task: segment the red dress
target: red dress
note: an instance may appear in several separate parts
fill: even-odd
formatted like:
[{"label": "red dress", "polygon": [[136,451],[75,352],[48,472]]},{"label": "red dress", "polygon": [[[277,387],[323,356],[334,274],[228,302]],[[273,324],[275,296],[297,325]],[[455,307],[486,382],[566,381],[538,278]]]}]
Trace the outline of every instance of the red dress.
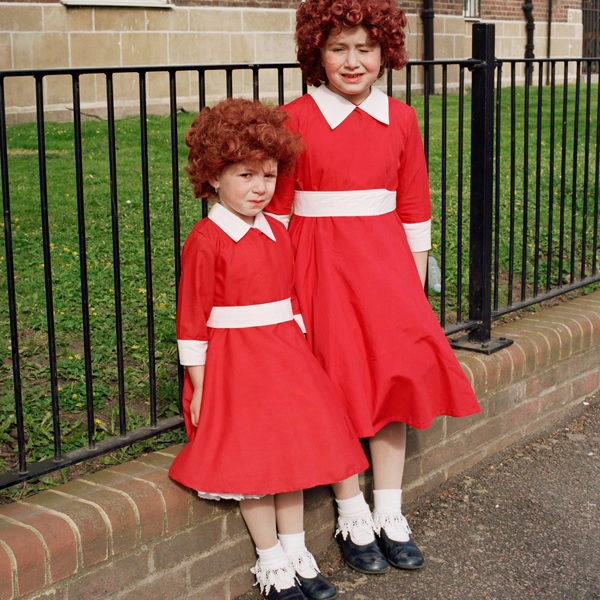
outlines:
[{"label": "red dress", "polygon": [[[316,360],[298,324],[293,320],[255,327],[217,328],[206,327],[213,306],[242,306],[269,303],[290,298],[293,290],[293,253],[289,236],[282,224],[262,216],[267,232],[248,226],[220,205],[215,205],[208,217],[195,225],[183,248],[177,319],[177,338],[193,345],[207,341],[204,387],[198,428],[191,426],[189,411],[192,388],[188,375],[184,381],[183,410],[189,441],[175,459],[169,472],[173,479],[193,489],[216,494],[255,496],[299,490],[342,480],[365,469],[368,464],[360,443],[347,415],[340,394]],[[232,218],[238,222],[233,232],[228,226]]]},{"label": "red dress", "polygon": [[[309,340],[319,361],[342,390],[355,426],[361,437],[370,437],[390,422],[404,422],[416,428],[427,428],[438,415],[461,417],[480,411],[476,397],[426,298],[405,232],[405,225],[427,223],[430,218],[430,201],[426,164],[416,114],[412,108],[379,92],[379,99],[372,91],[375,117],[338,97],[329,99],[336,106],[318,106],[312,95],[306,95],[283,107],[290,114],[289,127],[302,134],[306,149],[299,159],[294,178],[279,177],[276,192],[267,211],[276,215],[289,215],[295,193],[302,192],[346,192],[355,205],[362,191],[385,190],[392,191],[392,210],[384,214],[363,216],[301,216],[292,213],[289,229],[296,253],[296,289]],[[319,88],[322,97],[332,92]],[[337,116],[340,108],[345,115]]]}]

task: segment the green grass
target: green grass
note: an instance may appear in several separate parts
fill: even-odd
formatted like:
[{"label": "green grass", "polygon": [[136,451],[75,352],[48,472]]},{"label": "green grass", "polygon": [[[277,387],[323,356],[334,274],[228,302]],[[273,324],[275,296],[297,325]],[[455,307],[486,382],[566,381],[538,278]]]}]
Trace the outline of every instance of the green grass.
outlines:
[{"label": "green grass", "polygon": [[[499,307],[542,292],[547,288],[555,288],[590,275],[600,259],[597,254],[598,238],[596,171],[596,133],[598,126],[598,85],[593,83],[590,87],[590,118],[587,124],[585,86],[578,100],[574,88],[557,86],[552,100],[550,87],[517,88],[512,101],[509,89],[503,89],[497,104],[502,115],[498,151],[501,163],[497,173],[497,209],[494,220],[500,232],[493,239],[494,253],[500,266],[492,284],[497,286]],[[443,246],[446,252],[446,305],[445,324],[457,321],[457,311],[468,309],[468,273],[470,154],[470,104],[466,101],[464,115],[464,149],[461,154],[459,143],[459,97],[450,94],[445,110],[447,139],[443,148],[441,117],[444,111],[441,97],[431,98],[431,120],[429,126],[429,165],[433,210],[433,254],[440,258]],[[458,298],[457,287],[459,268],[464,292],[462,298]],[[421,100],[417,99],[414,105],[423,124],[424,120]],[[441,309],[440,298],[432,295],[431,301],[436,311]],[[442,210],[447,214],[448,222],[445,232],[441,226]],[[561,237],[567,243],[559,253],[558,241]],[[509,288],[508,274],[512,270],[515,279]],[[511,222],[515,232],[514,242],[510,242]],[[467,202],[460,204],[461,186]],[[585,144],[586,127],[589,132],[589,144]],[[462,238],[459,237],[459,220],[462,225]],[[536,243],[536,229],[540,237]],[[445,186],[442,177],[445,168]]]},{"label": "green grass", "polygon": [[[118,219],[124,362],[124,386],[129,430],[148,423],[149,403],[148,344],[144,239],[150,235],[152,247],[154,341],[156,348],[156,375],[159,418],[178,414],[177,353],[175,335],[175,271],[170,129],[167,119],[152,116],[147,121],[150,153],[149,164],[150,231],[144,232],[142,172],[140,153],[140,128],[138,119],[123,119],[116,123]],[[19,344],[28,461],[38,461],[53,456],[49,354],[45,289],[45,258],[42,250],[41,215],[36,126],[28,124],[8,128],[10,210],[18,316]],[[56,339],[57,369],[63,452],[87,445],[86,400],[78,231],[78,218],[72,124],[46,124],[47,216],[50,227],[49,251]],[[84,203],[96,440],[118,433],[117,404],[119,395],[116,347],[115,290],[107,123],[89,121],[82,123]],[[4,300],[0,306],[0,446],[0,469],[14,468],[15,414],[7,298],[6,261],[3,245],[0,257],[0,294]],[[185,236],[200,214],[200,203],[192,197],[183,170],[187,154],[183,137],[194,115],[179,115],[181,236]],[[160,440],[135,444],[132,453],[158,447]],[[162,435],[165,444],[184,439],[181,431]]]},{"label": "green grass", "polygon": [[[156,375],[159,418],[178,414],[177,349],[175,335],[175,275],[170,123],[167,118],[152,116],[147,120],[149,152],[148,186],[151,228],[144,232],[143,186],[139,119],[124,119],[116,122],[116,175],[124,355],[124,382],[128,429],[148,424],[149,373],[144,241],[150,236],[152,250],[154,339],[156,348]],[[501,232],[497,242],[500,271],[497,280],[501,303],[509,297],[506,276],[512,261],[525,253],[527,269],[521,272],[517,263],[515,291],[523,281],[529,293],[534,287],[533,269],[546,270],[545,244],[557,239],[562,227],[557,217],[560,192],[567,198],[562,235],[576,241],[573,252],[569,246],[561,257],[550,256],[552,286],[570,277],[570,261],[583,251],[582,188],[585,149],[580,142],[576,149],[571,141],[574,123],[584,132],[583,115],[575,122],[576,107],[572,89],[568,90],[566,108],[568,136],[550,141],[551,120],[560,133],[562,125],[562,88],[557,88],[558,104],[554,117],[549,113],[548,88],[543,89],[541,125],[537,127],[536,88],[529,89],[530,111],[526,114],[524,90],[519,88],[515,101],[517,126],[515,139],[503,124],[500,142],[499,216]],[[31,124],[8,127],[10,210],[18,314],[19,344],[28,462],[53,456],[50,377],[44,270],[36,125]],[[47,123],[45,131],[48,199],[47,216],[50,226],[49,252],[54,300],[58,386],[63,452],[87,445],[86,399],[73,130],[72,124]],[[118,382],[115,327],[115,300],[108,132],[106,122],[87,121],[82,124],[84,198],[96,439],[118,434]],[[449,95],[446,108],[447,139],[442,149],[442,97],[432,97],[428,147],[434,223],[433,254],[440,258],[443,242],[448,254],[444,322],[451,322],[467,307],[469,219],[469,204],[459,205],[461,174],[464,197],[469,197],[469,146],[470,112],[466,101],[463,154],[459,147],[458,96]],[[15,468],[15,412],[7,296],[6,259],[3,245],[0,255],[0,412],[0,469]],[[187,154],[183,138],[194,115],[178,114],[178,135],[181,235],[183,239],[201,215],[199,202],[193,198],[183,169]],[[184,439],[181,429],[119,451],[96,461],[102,464],[122,460]],[[518,234],[515,246],[508,246],[509,219],[513,220],[517,233],[525,226],[526,236]],[[564,145],[568,162],[566,182],[561,177],[559,159]],[[589,258],[594,221],[587,219],[585,249]],[[543,240],[537,249],[531,242],[537,217]],[[511,109],[507,90],[502,97],[502,114],[508,119]],[[423,98],[412,99],[423,124]],[[439,225],[442,209],[450,217],[444,233]],[[465,294],[459,299],[457,284],[460,269]],[[441,311],[439,295],[430,297],[435,310]],[[552,151],[557,162],[551,173],[548,166]],[[542,159],[536,164],[535,149],[539,141]],[[60,481],[66,475],[62,472],[44,481]],[[592,133],[598,126],[595,112],[590,123]],[[573,179],[573,162],[578,165],[579,179]],[[516,157],[511,181],[511,154]],[[445,190],[442,186],[443,168],[446,172]],[[464,236],[459,238],[459,220]],[[527,153],[531,160],[524,169]],[[552,206],[554,221],[549,221]]]}]

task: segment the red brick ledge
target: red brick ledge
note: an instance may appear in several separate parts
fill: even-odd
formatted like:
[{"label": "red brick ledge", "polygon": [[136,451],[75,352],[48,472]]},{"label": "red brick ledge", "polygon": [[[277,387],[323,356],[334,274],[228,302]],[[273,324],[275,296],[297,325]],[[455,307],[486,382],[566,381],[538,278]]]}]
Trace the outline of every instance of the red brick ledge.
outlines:
[{"label": "red brick ledge", "polygon": [[[255,559],[253,549],[235,502],[204,502],[168,479],[168,469],[179,447],[174,447],[129,463],[107,469],[12,504],[0,506],[0,600],[95,600],[106,597],[112,600],[192,598],[199,600],[228,600],[246,591],[254,583],[248,569]],[[514,340],[511,346],[491,355],[457,350],[457,355],[481,402],[482,413],[463,419],[437,419],[428,430],[409,432],[409,449],[405,472],[405,500],[409,502],[512,443],[552,425],[600,386],[600,291],[535,313],[497,328],[493,334]],[[306,521],[311,550],[321,552],[332,542],[334,511],[328,487],[307,491]]]}]

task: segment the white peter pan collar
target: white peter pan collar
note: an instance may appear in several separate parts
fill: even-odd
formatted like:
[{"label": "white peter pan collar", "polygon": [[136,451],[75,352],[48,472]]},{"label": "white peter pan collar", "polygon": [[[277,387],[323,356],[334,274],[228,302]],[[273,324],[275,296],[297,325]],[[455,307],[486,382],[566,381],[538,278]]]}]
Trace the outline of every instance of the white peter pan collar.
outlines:
[{"label": "white peter pan collar", "polygon": [[240,218],[220,204],[215,203],[209,211],[208,218],[212,221],[228,235],[233,241],[238,242],[253,228],[258,230],[273,241],[277,241],[264,214],[260,211],[255,217],[253,226],[249,225]]},{"label": "white peter pan collar", "polygon": [[384,124],[389,125],[389,100],[387,95],[379,89],[375,87],[371,87],[371,94],[358,106],[354,104],[338,94],[332,91],[324,85],[312,89],[309,92],[326,120],[333,130],[339,125],[358,107],[375,119]]}]

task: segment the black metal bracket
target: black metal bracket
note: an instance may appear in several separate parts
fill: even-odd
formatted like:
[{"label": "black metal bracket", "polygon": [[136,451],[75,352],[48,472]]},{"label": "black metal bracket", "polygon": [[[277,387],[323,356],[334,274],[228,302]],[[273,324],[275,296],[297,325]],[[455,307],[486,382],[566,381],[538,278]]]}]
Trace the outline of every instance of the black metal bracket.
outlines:
[{"label": "black metal bracket", "polygon": [[449,340],[450,344],[453,349],[460,349],[478,352],[490,355],[513,344],[513,340],[504,337],[494,338],[490,338],[489,340],[481,341],[472,338],[468,335],[452,340]]}]

